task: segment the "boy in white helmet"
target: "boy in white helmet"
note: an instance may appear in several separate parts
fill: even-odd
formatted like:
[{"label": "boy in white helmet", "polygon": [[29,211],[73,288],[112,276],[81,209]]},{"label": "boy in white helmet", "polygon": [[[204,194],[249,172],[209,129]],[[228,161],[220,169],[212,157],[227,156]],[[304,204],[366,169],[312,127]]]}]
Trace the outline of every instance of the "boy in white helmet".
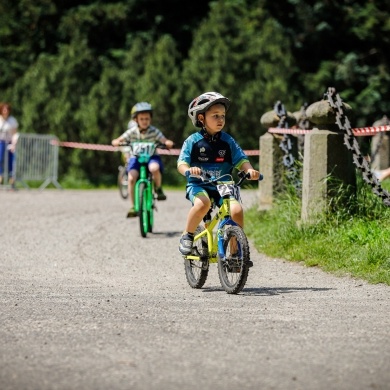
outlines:
[{"label": "boy in white helmet", "polygon": [[[216,178],[226,174],[232,174],[233,168],[250,173],[250,180],[258,180],[260,176],[259,172],[253,168],[244,152],[231,136],[222,131],[225,124],[225,116],[230,104],[229,99],[216,92],[206,92],[193,100],[189,105],[188,114],[194,126],[202,129],[188,137],[183,144],[177,163],[177,168],[180,173],[188,178],[188,182],[186,190],[186,196],[192,203],[192,207],[189,212],[185,229],[180,240],[179,251],[182,255],[189,255],[192,249],[195,230],[209,210],[211,204],[210,197],[219,202],[221,197],[212,185],[203,183],[200,179],[189,177],[189,175],[199,175],[203,170]],[[232,219],[243,228],[243,210],[240,203],[236,201],[231,204]]]},{"label": "boy in white helmet", "polygon": [[[113,146],[119,146],[125,143],[130,144],[135,141],[153,141],[157,144],[161,144],[165,145],[167,149],[171,149],[174,145],[173,141],[167,139],[159,129],[151,125],[152,119],[152,114],[153,110],[151,105],[146,102],[140,102],[133,106],[131,113],[132,119],[136,122],[136,126],[131,127],[119,137],[111,141]],[[130,203],[131,207],[127,215],[127,218],[136,217],[137,213],[134,209],[134,192],[135,184],[139,176],[139,163],[136,157],[132,156],[129,160],[127,165],[129,194]],[[165,200],[166,196],[162,189],[162,179],[163,165],[160,157],[156,152],[151,158],[148,165],[148,169],[152,173],[158,200]]]}]

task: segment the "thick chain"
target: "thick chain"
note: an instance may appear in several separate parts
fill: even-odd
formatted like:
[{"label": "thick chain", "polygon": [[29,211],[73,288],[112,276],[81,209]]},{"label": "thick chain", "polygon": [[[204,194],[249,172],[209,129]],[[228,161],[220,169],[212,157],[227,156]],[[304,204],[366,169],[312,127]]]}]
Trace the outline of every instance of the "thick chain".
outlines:
[{"label": "thick chain", "polygon": [[346,145],[347,149],[351,151],[353,156],[353,161],[356,167],[360,169],[362,173],[363,180],[372,187],[373,193],[383,200],[383,202],[386,206],[390,206],[390,194],[385,190],[381,186],[378,179],[372,171],[366,158],[362,154],[357,140],[353,133],[349,120],[344,112],[343,103],[339,95],[334,88],[328,88],[328,90],[324,95],[324,99],[327,99],[329,104],[336,112],[336,123],[340,130],[344,131],[344,144]]},{"label": "thick chain", "polygon": [[[300,196],[302,187],[301,181],[299,177],[299,172],[297,168],[295,158],[292,152],[293,148],[292,143],[293,142],[292,135],[288,134],[284,134],[282,139],[279,145],[280,149],[284,152],[283,161],[283,165],[285,166],[287,173],[286,175],[288,179],[294,187],[298,196]],[[287,112],[283,104],[279,101],[274,105],[274,110],[280,119],[277,128],[288,128]]]},{"label": "thick chain", "polygon": [[[301,105],[299,117],[301,117],[300,118],[297,124],[298,128],[300,129],[309,130],[310,128],[310,122],[307,117],[306,112],[307,106],[308,108],[308,104],[306,101],[302,107]],[[298,160],[302,163],[303,163],[305,135],[301,134],[297,135],[298,143]]]}]

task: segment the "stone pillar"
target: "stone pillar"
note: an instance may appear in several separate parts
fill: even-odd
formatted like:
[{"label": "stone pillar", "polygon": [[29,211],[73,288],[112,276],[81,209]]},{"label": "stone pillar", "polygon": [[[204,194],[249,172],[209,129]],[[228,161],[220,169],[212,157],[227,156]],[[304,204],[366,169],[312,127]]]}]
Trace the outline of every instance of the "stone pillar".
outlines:
[{"label": "stone pillar", "polygon": [[[307,115],[310,121],[317,126],[309,133],[305,137],[302,192],[302,201],[301,218],[303,222],[314,222],[317,216],[326,210],[330,200],[335,195],[335,191],[342,184],[347,185],[350,191],[355,191],[356,187],[356,174],[352,159],[352,155],[344,144],[344,133],[340,132],[335,124],[335,117],[327,101],[322,101],[312,104],[307,110]],[[346,193],[345,202],[348,202],[348,194]]]},{"label": "stone pillar", "polygon": [[[275,136],[267,132],[269,128],[278,126],[281,120],[277,113],[273,110],[263,114],[260,121],[264,129],[259,140],[260,153],[259,162],[259,168],[264,177],[263,181],[259,182],[259,209],[268,209],[272,207],[273,199],[277,191],[281,190],[283,186],[282,180],[283,168],[283,152],[279,145],[283,135]],[[296,125],[296,118],[289,112],[286,113],[285,123],[289,126]]]},{"label": "stone pillar", "polygon": [[259,165],[261,174],[262,172],[264,179],[259,184],[259,208],[264,210],[272,207],[273,199],[275,195],[276,188],[278,188],[281,179],[278,170],[282,160],[282,152],[279,146],[280,141],[278,141],[271,133],[266,133],[260,137],[259,141],[260,147]]},{"label": "stone pillar", "polygon": [[372,137],[371,146],[371,154],[374,156],[371,162],[371,166],[373,170],[384,170],[390,166],[390,139],[388,135],[384,133],[385,134],[377,134]]},{"label": "stone pillar", "polygon": [[[384,133],[379,133],[372,137],[371,144],[371,158],[372,156],[371,165],[372,170],[382,170],[387,169],[390,165],[390,138],[386,132],[382,132]],[[387,116],[383,116],[383,118],[373,123],[373,127],[389,125],[390,121]]]}]

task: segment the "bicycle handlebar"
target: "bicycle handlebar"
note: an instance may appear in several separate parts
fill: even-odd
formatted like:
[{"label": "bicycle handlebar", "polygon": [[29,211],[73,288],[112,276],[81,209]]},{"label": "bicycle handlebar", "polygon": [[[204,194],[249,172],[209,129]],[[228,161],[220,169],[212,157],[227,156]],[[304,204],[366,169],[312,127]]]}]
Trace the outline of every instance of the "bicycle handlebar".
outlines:
[{"label": "bicycle handlebar", "polygon": [[[120,148],[123,147],[131,147],[132,142],[121,142],[118,147]],[[160,143],[156,145],[156,149],[168,149],[166,145],[161,143]],[[138,142],[137,140],[136,142]]]},{"label": "bicycle handlebar", "polygon": [[[190,171],[189,170],[184,173],[187,178],[192,177],[198,178],[202,180],[203,182],[210,183],[215,185],[220,181],[222,177],[227,176],[229,176],[232,180],[233,182],[233,178],[231,174],[225,174],[217,178],[214,177],[207,172],[203,171],[202,170],[201,175],[191,175]],[[240,186],[245,180],[250,178],[250,174],[240,170],[238,174],[239,180],[235,185]],[[259,181],[263,180],[263,176],[261,173],[258,180]]]}]

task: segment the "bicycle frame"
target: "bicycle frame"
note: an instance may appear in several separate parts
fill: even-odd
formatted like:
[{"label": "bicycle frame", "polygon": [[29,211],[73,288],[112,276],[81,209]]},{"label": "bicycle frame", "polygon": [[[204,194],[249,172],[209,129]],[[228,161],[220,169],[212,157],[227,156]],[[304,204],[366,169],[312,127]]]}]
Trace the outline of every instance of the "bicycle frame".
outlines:
[{"label": "bicycle frame", "polygon": [[[143,182],[146,186],[147,190],[146,192],[147,196],[146,202],[148,211],[152,208],[153,204],[153,184],[151,175],[148,169],[148,165],[150,158],[153,153],[155,149],[154,143],[146,142],[137,142],[133,145],[141,146],[139,151],[136,151],[136,156],[140,164],[140,168],[139,177],[135,185],[134,192],[134,210],[138,213],[140,209],[140,187]],[[144,145],[150,148],[143,148],[142,150],[142,145]]]},{"label": "bicycle frame", "polygon": [[133,154],[137,159],[140,165],[140,169],[139,176],[134,189],[134,210],[138,213],[141,236],[145,238],[148,232],[152,232],[153,228],[154,218],[153,214],[154,208],[154,203],[153,184],[152,175],[147,168],[151,157],[154,153],[156,146],[154,142],[138,141],[131,144]]},{"label": "bicycle frame", "polygon": [[134,210],[139,213],[140,207],[140,189],[141,183],[145,184],[147,189],[146,194],[147,194],[147,198],[146,203],[147,201],[148,209],[152,207],[153,199],[152,180],[150,172],[148,170],[147,163],[141,163],[140,168],[140,175],[135,185],[134,192],[135,190],[134,201]]},{"label": "bicycle frame", "polygon": [[[223,202],[219,209],[208,224],[205,225],[205,229],[194,237],[194,242],[200,239],[204,236],[207,236],[208,252],[209,253],[208,260],[211,263],[218,263],[218,258],[225,259],[225,251],[223,247],[223,229],[226,224],[236,226],[238,225],[232,220],[230,212],[230,193],[222,198]],[[195,260],[200,261],[202,260],[202,256],[190,255],[184,256],[188,260]],[[235,185],[234,182],[224,182],[224,184],[231,184]],[[219,225],[215,232],[214,230],[217,225]]]}]

